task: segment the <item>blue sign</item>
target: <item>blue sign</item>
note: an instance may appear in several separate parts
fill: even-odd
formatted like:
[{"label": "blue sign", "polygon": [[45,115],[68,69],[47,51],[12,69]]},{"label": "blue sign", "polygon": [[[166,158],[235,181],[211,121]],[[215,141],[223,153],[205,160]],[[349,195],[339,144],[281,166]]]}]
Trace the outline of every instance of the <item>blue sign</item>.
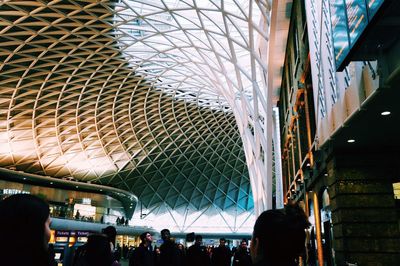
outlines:
[{"label": "blue sign", "polygon": [[350,40],[350,44],[352,47],[357,40],[364,30],[368,23],[368,18],[366,5],[364,0],[346,0],[347,21],[349,33]]},{"label": "blue sign", "polygon": [[346,17],[346,12],[345,7],[343,4],[343,0],[335,0],[330,2],[331,14],[332,31],[333,33],[334,47],[336,66],[340,65],[343,61],[349,52],[349,35],[346,20],[342,19]]},{"label": "blue sign", "polygon": [[353,46],[366,28],[368,24],[384,2],[384,0],[330,0],[330,7],[333,38],[333,42],[336,64],[337,69],[341,65]]},{"label": "blue sign", "polygon": [[385,0],[367,0],[368,4],[368,13],[370,20],[376,13],[376,12],[381,6],[384,1]]}]

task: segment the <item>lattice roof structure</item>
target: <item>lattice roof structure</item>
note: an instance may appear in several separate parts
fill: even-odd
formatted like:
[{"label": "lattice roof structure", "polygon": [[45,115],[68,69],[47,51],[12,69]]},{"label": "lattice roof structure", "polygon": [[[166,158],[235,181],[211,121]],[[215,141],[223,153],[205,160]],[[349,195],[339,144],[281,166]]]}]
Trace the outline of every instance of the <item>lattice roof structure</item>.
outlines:
[{"label": "lattice roof structure", "polygon": [[[175,0],[141,1],[93,1],[56,0],[52,1],[1,1],[0,7],[0,166],[36,174],[108,185],[133,192],[147,211],[156,215],[169,213],[175,218],[180,215],[185,221],[189,213],[218,215],[223,212],[245,217],[235,226],[228,225],[231,231],[236,231],[249,220],[254,210],[254,202],[266,201],[261,194],[266,184],[262,182],[269,146],[265,137],[268,104],[265,89],[266,61],[263,57],[268,37],[269,1],[179,1]],[[181,231],[189,229],[182,221],[175,221]]]}]

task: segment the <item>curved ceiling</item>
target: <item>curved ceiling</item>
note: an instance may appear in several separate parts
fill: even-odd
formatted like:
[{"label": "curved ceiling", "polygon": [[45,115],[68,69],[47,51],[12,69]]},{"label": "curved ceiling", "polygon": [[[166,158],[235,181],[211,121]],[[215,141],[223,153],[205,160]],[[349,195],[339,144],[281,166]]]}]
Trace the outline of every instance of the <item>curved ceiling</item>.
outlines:
[{"label": "curved ceiling", "polygon": [[255,40],[249,32],[263,32],[258,26],[261,14],[267,10],[267,4],[261,1],[74,1],[3,1],[0,5],[0,167],[60,178],[65,178],[113,186],[135,193],[145,208],[152,209],[162,205],[182,214],[189,209],[200,211],[211,206],[222,211],[251,212],[254,206],[243,146],[233,106],[235,99],[244,95],[251,101],[255,84],[260,82],[253,78],[257,71],[251,65],[260,58],[254,56]]}]

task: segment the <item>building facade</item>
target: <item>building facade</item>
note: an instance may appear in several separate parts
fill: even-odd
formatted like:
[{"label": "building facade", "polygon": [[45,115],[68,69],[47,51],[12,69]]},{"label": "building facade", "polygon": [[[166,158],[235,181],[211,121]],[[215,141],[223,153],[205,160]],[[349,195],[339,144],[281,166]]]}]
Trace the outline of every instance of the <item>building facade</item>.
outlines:
[{"label": "building facade", "polygon": [[302,0],[293,2],[279,102],[280,125],[282,157],[282,179],[285,202],[291,200],[302,202],[312,224],[309,232],[308,251],[304,259],[311,265],[348,265],[352,263],[359,265],[396,265],[400,259],[400,243],[399,220],[395,187],[400,175],[399,154],[400,146],[396,136],[399,131],[399,109],[394,101],[399,95],[396,85],[399,78],[400,61],[397,56],[400,52],[400,42],[394,37],[399,31],[399,25],[389,22],[398,17],[398,3],[394,1],[327,1]]}]

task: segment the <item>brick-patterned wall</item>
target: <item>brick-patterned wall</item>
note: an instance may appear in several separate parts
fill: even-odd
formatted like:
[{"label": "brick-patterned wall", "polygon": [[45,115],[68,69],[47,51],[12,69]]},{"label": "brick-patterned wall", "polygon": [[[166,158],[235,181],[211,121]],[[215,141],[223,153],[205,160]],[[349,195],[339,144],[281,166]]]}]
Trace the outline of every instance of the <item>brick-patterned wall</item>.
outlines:
[{"label": "brick-patterned wall", "polygon": [[361,266],[395,266],[400,265],[400,236],[398,219],[396,213],[392,182],[392,175],[396,174],[395,167],[385,164],[379,164],[386,158],[365,158],[360,155],[354,156],[335,156],[327,164],[328,175],[325,180],[328,185],[331,203],[336,265],[343,265],[347,262],[356,263]]}]

